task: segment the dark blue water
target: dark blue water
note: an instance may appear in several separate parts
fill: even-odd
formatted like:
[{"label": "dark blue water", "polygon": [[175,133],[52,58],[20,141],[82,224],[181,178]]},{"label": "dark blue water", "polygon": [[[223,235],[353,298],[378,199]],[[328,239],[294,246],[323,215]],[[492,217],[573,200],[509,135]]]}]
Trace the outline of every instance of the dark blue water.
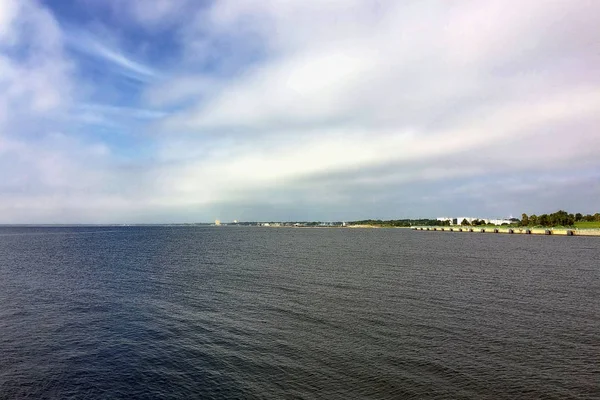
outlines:
[{"label": "dark blue water", "polygon": [[540,237],[422,232],[405,230],[256,228],[132,227],[82,227],[74,228],[0,228],[0,398],[128,398],[304,398],[373,399],[432,398],[511,399],[520,398],[576,399],[600,398],[600,240],[596,238]]}]

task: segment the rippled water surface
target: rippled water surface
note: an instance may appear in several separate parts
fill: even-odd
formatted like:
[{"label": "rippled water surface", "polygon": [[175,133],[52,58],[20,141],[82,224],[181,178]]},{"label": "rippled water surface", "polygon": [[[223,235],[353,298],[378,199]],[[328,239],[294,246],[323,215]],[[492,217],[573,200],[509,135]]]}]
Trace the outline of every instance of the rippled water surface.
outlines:
[{"label": "rippled water surface", "polygon": [[600,398],[600,239],[373,229],[321,229],[209,227],[134,227],[0,228],[0,398],[339,398],[419,398],[513,399],[518,398]]}]

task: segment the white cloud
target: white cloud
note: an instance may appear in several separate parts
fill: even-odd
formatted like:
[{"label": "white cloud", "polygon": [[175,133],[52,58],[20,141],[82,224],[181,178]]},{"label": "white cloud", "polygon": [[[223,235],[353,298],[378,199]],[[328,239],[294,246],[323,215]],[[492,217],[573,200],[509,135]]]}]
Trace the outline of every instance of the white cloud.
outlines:
[{"label": "white cloud", "polygon": [[78,109],[85,112],[97,113],[101,115],[106,114],[116,117],[124,117],[143,120],[151,120],[163,118],[169,114],[165,112],[151,109],[146,109],[131,107],[123,107],[99,104],[86,103],[78,105]]},{"label": "white cloud", "polygon": [[68,43],[73,49],[105,61],[114,66],[123,74],[131,78],[141,81],[149,81],[158,77],[158,73],[152,68],[142,63],[135,60],[119,49],[106,43],[95,37],[92,33],[80,30],[72,30],[68,36]]},{"label": "white cloud", "polygon": [[[175,117],[168,128],[209,128],[232,125],[253,128],[265,128],[274,123],[287,126],[297,123],[329,123],[331,119],[356,120],[373,125],[390,122],[397,125],[416,123],[415,118],[431,120],[431,116],[450,109],[453,102],[480,98],[482,103],[519,101],[523,97],[542,99],[553,91],[558,79],[577,80],[576,76],[561,76],[565,71],[552,72],[546,62],[529,62],[527,52],[530,48],[548,46],[545,29],[537,31],[530,26],[544,28],[559,19],[564,7],[549,7],[554,13],[532,1],[517,10],[504,2],[468,3],[454,7],[400,6],[390,2],[383,2],[376,6],[362,2],[353,3],[354,7],[334,2],[328,7],[311,2],[224,2],[217,3],[212,11],[209,26],[216,26],[214,35],[239,30],[238,25],[247,18],[257,22],[249,26],[273,49],[273,56],[217,90],[215,95]],[[593,55],[569,54],[568,49],[557,49],[558,60],[566,63],[568,58],[577,61],[579,57],[598,58]],[[531,25],[530,20],[539,14],[546,19]],[[455,108],[454,113],[469,112],[468,107]],[[486,28],[477,33],[474,28],[483,24]],[[529,63],[525,67],[518,64],[523,60]],[[171,90],[169,98],[177,98]],[[153,99],[160,103],[160,94]]]},{"label": "white cloud", "polygon": [[[59,27],[48,12],[31,2],[16,2],[9,1],[2,4],[0,14],[4,20],[1,38],[10,38],[0,49],[0,85],[3,93],[0,99],[0,122],[13,114],[42,113],[51,112],[69,101],[71,89],[68,77],[70,65],[63,55],[61,44],[62,39]],[[18,57],[12,55],[18,46],[20,54]]]},{"label": "white cloud", "polygon": [[[19,222],[54,204],[60,209],[59,200],[66,198],[76,189],[83,192],[102,182],[101,174],[93,170],[98,159],[106,156],[110,150],[101,142],[88,143],[59,132],[64,122],[62,116],[68,114],[76,96],[76,82],[72,79],[73,67],[63,48],[63,35],[57,22],[49,11],[32,1],[9,2],[3,1],[0,5],[3,38],[13,38],[0,44],[0,211],[3,222]],[[12,6],[10,14],[6,12],[8,4]],[[54,202],[46,200],[54,198]]]},{"label": "white cloud", "polygon": [[[18,39],[38,48],[26,63],[0,52],[0,87],[7,88],[0,100],[0,128],[41,132],[42,120],[50,114],[73,115],[73,120],[118,127],[124,120],[143,121],[127,148],[86,137],[52,136],[61,126],[44,131],[45,140],[33,142],[0,132],[0,166],[19,170],[0,176],[6,182],[0,210],[12,210],[14,221],[24,218],[26,209],[38,209],[37,219],[69,218],[83,221],[158,220],[154,217],[211,220],[222,205],[230,211],[248,204],[277,205],[302,214],[308,205],[317,214],[339,208],[350,216],[362,214],[367,199],[382,203],[372,210],[389,215],[402,203],[421,216],[444,207],[471,207],[487,183],[470,184],[487,178],[497,180],[496,191],[528,186],[526,180],[559,172],[584,186],[589,180],[576,181],[578,174],[600,166],[594,152],[600,141],[595,129],[600,121],[599,54],[593,51],[600,29],[594,22],[600,7],[593,3],[489,2],[299,1],[223,0],[202,8],[193,2],[156,2],[150,7],[143,1],[128,2],[126,15],[147,31],[168,33],[180,41],[177,51],[170,51],[172,70],[162,71],[149,62],[143,64],[111,42],[83,35],[69,43],[144,85],[143,104],[110,103],[111,97],[128,98],[128,93],[109,94],[101,102],[84,96],[73,104],[75,78],[69,74],[70,60],[62,52],[64,37],[46,10],[29,2],[33,14],[23,18],[21,3],[3,2],[0,12],[0,41],[13,47]],[[436,190],[455,188],[461,202],[432,204]],[[24,129],[25,117],[13,115],[23,104],[33,117],[33,128]],[[25,20],[35,28],[30,35],[19,36]],[[138,156],[138,146],[154,149],[147,157]]]},{"label": "white cloud", "polygon": [[[546,28],[561,19],[568,4],[548,7],[530,1],[517,9],[504,2],[481,3],[475,2],[440,7],[413,4],[407,6],[389,2],[344,4],[333,2],[327,6],[310,2],[224,2],[216,4],[209,17],[216,33],[235,31],[242,22],[269,43],[274,56],[220,87],[211,96],[173,116],[165,127],[170,134],[182,130],[200,135],[237,135],[232,146],[230,139],[222,142],[240,151],[226,152],[227,157],[191,163],[168,179],[174,189],[194,202],[194,188],[210,193],[213,200],[229,196],[219,183],[212,189],[206,184],[212,180],[228,182],[254,196],[252,187],[289,189],[296,180],[316,174],[428,159],[437,166],[467,151],[484,153],[494,158],[494,147],[519,142],[528,137],[527,146],[545,148],[547,155],[564,148],[555,136],[539,134],[555,125],[584,120],[597,122],[600,109],[600,87],[580,82],[577,74],[551,70],[544,59],[539,63],[529,57],[528,51],[549,46]],[[178,149],[170,152],[169,159],[191,159],[195,146],[203,146],[204,139],[192,139],[188,137]],[[408,165],[413,181],[438,176]],[[552,49],[555,58],[564,61],[574,55],[567,48]],[[597,143],[587,130],[577,135],[580,142]],[[476,163],[460,174],[483,173]],[[587,146],[571,148],[574,156],[586,152]],[[512,165],[495,165],[496,171],[511,171]],[[160,101],[161,92],[154,92],[154,101]],[[538,163],[541,155],[535,152],[531,157]]]},{"label": "white cloud", "polygon": [[18,2],[15,0],[5,0],[0,3],[0,44],[5,44],[14,40],[15,40],[14,35],[12,31],[12,26],[18,11]]}]

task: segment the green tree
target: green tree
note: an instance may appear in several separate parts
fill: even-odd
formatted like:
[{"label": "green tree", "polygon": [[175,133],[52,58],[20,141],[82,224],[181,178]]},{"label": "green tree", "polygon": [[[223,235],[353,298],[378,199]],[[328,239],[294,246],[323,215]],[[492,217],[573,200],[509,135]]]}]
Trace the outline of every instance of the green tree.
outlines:
[{"label": "green tree", "polygon": [[538,217],[534,214],[529,217],[529,226],[534,226],[538,225]]},{"label": "green tree", "polygon": [[582,221],[583,219],[583,215],[580,213],[576,213],[575,216],[575,221],[578,222]]},{"label": "green tree", "polygon": [[523,213],[522,216],[521,222],[521,226],[528,226],[529,224],[529,218],[527,214]]},{"label": "green tree", "polygon": [[463,226],[467,226],[471,224],[467,221],[467,219],[466,218],[462,220],[461,225]]}]

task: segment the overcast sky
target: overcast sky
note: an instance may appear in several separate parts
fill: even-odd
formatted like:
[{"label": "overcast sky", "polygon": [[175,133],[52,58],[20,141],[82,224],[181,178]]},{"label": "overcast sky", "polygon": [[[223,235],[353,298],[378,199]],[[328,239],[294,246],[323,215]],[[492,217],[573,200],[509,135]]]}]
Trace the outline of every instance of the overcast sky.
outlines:
[{"label": "overcast sky", "polygon": [[600,210],[600,0],[535,1],[257,0],[70,0],[0,0],[0,223],[72,223],[187,222],[220,220],[351,220],[369,218],[460,216],[498,217],[565,210],[588,213]]}]

